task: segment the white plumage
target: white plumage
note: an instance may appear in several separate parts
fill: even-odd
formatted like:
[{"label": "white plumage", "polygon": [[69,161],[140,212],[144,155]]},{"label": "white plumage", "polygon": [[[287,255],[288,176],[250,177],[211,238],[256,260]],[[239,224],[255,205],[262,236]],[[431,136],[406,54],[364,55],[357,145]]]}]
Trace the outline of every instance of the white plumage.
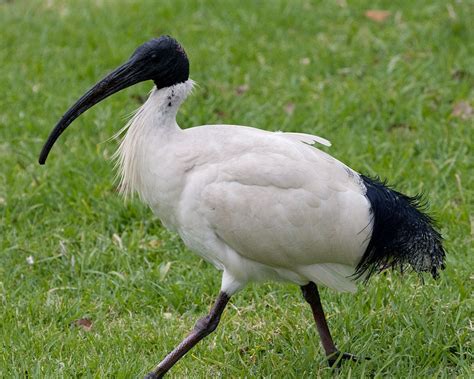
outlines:
[{"label": "white plumage", "polygon": [[121,192],[127,196],[137,193],[170,230],[177,232],[188,247],[223,271],[221,291],[208,315],[198,320],[193,331],[146,377],[160,378],[197,343],[216,328],[230,296],[250,281],[285,280],[300,285],[305,299],[311,307],[324,350],[331,366],[342,360],[357,360],[357,356],[339,352],[333,341],[327,324],[316,284],[321,284],[339,291],[355,291],[355,278],[364,278],[390,267],[401,268],[408,264],[418,272],[430,272],[435,278],[444,266],[444,252],[441,235],[433,228],[431,218],[420,209],[419,198],[406,196],[386,186],[384,182],[361,175],[312,145],[316,144],[331,145],[325,138],[299,133],[270,132],[243,126],[221,125],[207,125],[181,130],[176,122],[176,114],[180,105],[193,88],[193,82],[189,78],[189,63],[183,48],[172,37],[164,36],[141,45],[129,60],[108,75],[83,95],[63,116],[51,133],[41,152],[39,162],[43,164],[58,136],[83,112],[114,93],[139,82],[152,79],[156,85],[147,100],[121,132],[127,131],[116,155],[119,171]]},{"label": "white plumage", "polygon": [[152,91],[148,99],[131,120],[118,152],[122,191],[127,194],[136,191],[167,227],[178,233],[189,248],[225,272],[221,290],[230,295],[250,281],[277,279],[292,281],[300,285],[313,281],[341,291],[355,291],[355,285],[351,276],[367,247],[371,231],[370,205],[365,195],[365,189],[357,173],[332,157],[307,143],[318,141],[329,143],[320,137],[294,133],[269,132],[244,126],[208,125],[181,130],[176,123],[176,113],[181,103],[192,89],[193,81],[183,83]]}]

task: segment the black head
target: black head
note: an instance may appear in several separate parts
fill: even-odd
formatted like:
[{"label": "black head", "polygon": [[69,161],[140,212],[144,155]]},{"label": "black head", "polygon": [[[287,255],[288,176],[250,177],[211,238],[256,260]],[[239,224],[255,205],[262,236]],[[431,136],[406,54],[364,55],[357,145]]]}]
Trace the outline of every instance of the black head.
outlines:
[{"label": "black head", "polygon": [[156,39],[152,39],[138,47],[130,58],[143,80],[152,79],[158,88],[164,88],[178,83],[185,82],[189,77],[189,62],[186,54],[183,48],[176,40],[169,36],[162,36]]},{"label": "black head", "polygon": [[113,94],[121,90],[143,81],[153,80],[158,89],[167,87],[189,80],[189,62],[184,50],[176,40],[169,36],[162,36],[151,40],[138,47],[129,60],[105,77],[88,91],[66,112],[50,134],[40,154],[39,163],[44,164],[51,148],[62,133],[73,121],[89,108]]}]

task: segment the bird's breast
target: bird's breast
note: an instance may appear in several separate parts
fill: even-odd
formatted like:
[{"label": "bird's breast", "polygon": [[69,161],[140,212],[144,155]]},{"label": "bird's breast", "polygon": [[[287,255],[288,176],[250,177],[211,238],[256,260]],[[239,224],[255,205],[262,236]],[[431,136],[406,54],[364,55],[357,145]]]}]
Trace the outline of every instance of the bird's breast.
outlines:
[{"label": "bird's breast", "polygon": [[147,145],[144,149],[146,156],[137,167],[140,178],[140,184],[137,190],[141,199],[152,209],[154,213],[163,223],[167,228],[176,231],[178,226],[177,212],[187,177],[188,164],[175,155],[176,151],[171,142],[163,146]]}]

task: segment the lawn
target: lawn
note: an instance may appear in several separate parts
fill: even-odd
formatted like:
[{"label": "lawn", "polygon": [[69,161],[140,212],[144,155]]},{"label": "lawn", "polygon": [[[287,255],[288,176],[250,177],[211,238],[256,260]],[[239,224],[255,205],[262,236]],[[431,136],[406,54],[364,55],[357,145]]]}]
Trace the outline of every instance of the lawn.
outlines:
[{"label": "lawn", "polygon": [[[266,377],[270,378],[341,377],[470,377],[473,373],[473,294],[474,104],[474,3],[470,1],[292,1],[191,2],[185,1],[22,1],[0,1],[0,87],[2,91],[0,110],[0,378],[101,377],[125,378],[142,376],[185,336],[198,318],[205,314],[220,288],[220,273],[186,249],[177,236],[165,230],[149,210],[136,199],[126,202],[117,194],[112,158],[118,142],[108,139],[122,127],[130,113],[139,106],[153,84],[143,83],[112,97],[77,120],[55,146],[45,167],[37,164],[38,153],[49,132],[66,109],[102,76],[124,61],[140,43],[162,34],[171,34],[183,44],[191,61],[191,76],[200,85],[180,110],[178,121],[182,127],[216,123],[251,125],[258,128],[318,134],[332,141],[332,148],[323,148],[361,173],[384,176],[406,194],[424,192],[446,242],[447,266],[438,281],[413,274],[385,273],[373,279],[353,296],[323,289],[321,293],[334,338],[342,350],[373,358],[361,363],[348,363],[338,370],[328,369],[309,310],[296,285],[272,283],[249,286],[233,298],[218,329],[175,366],[169,377]],[[378,22],[364,13],[370,9],[390,11]]]}]

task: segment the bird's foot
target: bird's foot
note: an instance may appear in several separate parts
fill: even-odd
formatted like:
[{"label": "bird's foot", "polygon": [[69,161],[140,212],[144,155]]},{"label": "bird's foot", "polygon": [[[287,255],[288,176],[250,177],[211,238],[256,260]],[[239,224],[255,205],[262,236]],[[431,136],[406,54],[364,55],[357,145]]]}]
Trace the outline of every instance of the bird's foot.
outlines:
[{"label": "bird's foot", "polygon": [[146,375],[145,375],[144,379],[158,379],[163,378],[165,373],[157,373],[153,371],[154,372],[151,372]]},{"label": "bird's foot", "polygon": [[340,367],[342,361],[347,360],[356,361],[356,362],[364,360],[370,360],[370,358],[368,357],[359,357],[352,354],[337,351],[327,356],[329,366],[332,367]]}]

